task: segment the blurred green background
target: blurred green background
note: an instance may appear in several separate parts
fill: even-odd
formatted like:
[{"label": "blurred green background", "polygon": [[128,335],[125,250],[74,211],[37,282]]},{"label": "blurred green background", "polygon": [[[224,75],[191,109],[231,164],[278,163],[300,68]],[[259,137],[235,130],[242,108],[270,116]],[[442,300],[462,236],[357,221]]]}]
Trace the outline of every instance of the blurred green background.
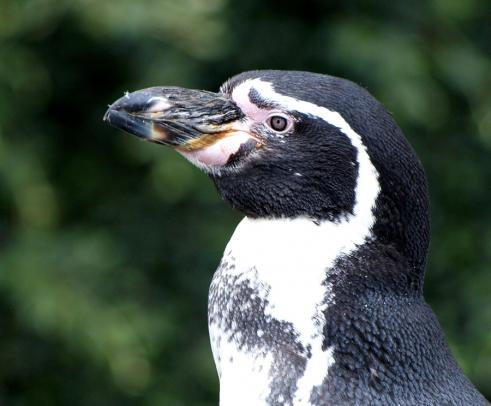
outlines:
[{"label": "blurred green background", "polygon": [[208,342],[206,310],[208,284],[240,215],[220,201],[209,179],[170,150],[123,135],[101,121],[107,105],[127,91],[155,85],[173,85],[215,90],[229,76],[248,69],[269,68],[309,70],[347,77],[365,86],[392,111],[426,166],[431,188],[433,236],[426,282],[426,297],[438,315],[454,351],[467,374],[487,397],[491,396],[491,3],[487,0],[364,1],[327,1],[131,0],[0,0],[0,405],[216,405],[218,384]]}]

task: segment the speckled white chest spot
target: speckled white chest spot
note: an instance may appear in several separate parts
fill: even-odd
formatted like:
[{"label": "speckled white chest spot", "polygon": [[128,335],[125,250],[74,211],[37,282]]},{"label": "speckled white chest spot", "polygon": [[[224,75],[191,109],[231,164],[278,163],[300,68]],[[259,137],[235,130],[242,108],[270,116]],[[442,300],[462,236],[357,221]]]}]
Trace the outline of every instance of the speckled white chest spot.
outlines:
[{"label": "speckled white chest spot", "polygon": [[[324,221],[319,224],[308,218],[282,219],[257,219],[245,218],[238,226],[225,250],[226,255],[234,258],[234,268],[227,271],[243,278],[251,278],[250,270],[255,269],[254,279],[249,282],[256,287],[263,287],[260,293],[268,304],[264,311],[274,319],[292,324],[301,344],[306,348],[310,348],[311,354],[302,375],[297,382],[293,405],[310,405],[310,395],[314,387],[321,385],[334,361],[332,347],[322,351],[323,336],[322,331],[325,324],[324,314],[327,306],[336,300],[326,279],[337,259],[350,254],[371,237],[371,229],[375,221],[373,210],[380,190],[377,171],[371,162],[360,137],[338,113],[320,106],[276,93],[270,83],[255,79],[244,81],[234,89],[232,96],[238,102],[247,103],[246,96],[252,87],[264,98],[289,111],[296,111],[317,117],[340,129],[350,140],[357,153],[358,173],[355,191],[355,202],[353,213],[336,222]],[[246,398],[250,404],[263,405],[273,371],[264,372],[272,363],[265,354],[258,361],[258,355],[237,347],[220,325],[210,325],[210,331],[221,382],[221,406],[237,405],[237,399]],[[246,380],[253,385],[244,393],[237,388]],[[234,361],[226,360],[225,354],[234,354]]]},{"label": "speckled white chest spot", "polygon": [[[245,314],[254,314],[252,303],[255,299],[267,296],[260,283],[254,284],[258,279],[254,270],[249,269],[243,274],[237,275],[234,270],[235,264],[234,258],[225,256],[223,260],[232,265],[232,267],[221,267],[215,275],[209,292],[216,291],[230,300],[210,300],[209,312],[210,316],[209,330],[212,349],[220,380],[220,406],[268,405],[267,400],[270,393],[272,376],[273,354],[269,351],[244,343],[244,335],[233,317],[216,317],[216,315],[231,315],[238,312]],[[230,287],[227,277],[233,277],[235,284],[247,283],[255,292],[237,305],[234,295],[230,296],[225,290]],[[265,331],[258,329],[253,333],[258,339],[262,338]]]},{"label": "speckled white chest spot", "polygon": [[268,397],[270,393],[270,386],[271,378],[270,371],[273,359],[273,354],[255,354],[239,350],[231,343],[227,343],[222,349],[222,353],[234,357],[222,363],[222,372],[220,380],[220,406],[235,406],[266,405]]}]

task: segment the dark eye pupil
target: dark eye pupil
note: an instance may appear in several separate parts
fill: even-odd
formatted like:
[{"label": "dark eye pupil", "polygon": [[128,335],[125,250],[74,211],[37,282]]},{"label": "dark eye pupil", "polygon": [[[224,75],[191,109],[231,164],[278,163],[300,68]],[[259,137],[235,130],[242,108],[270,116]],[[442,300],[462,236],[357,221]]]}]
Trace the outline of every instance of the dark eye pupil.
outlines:
[{"label": "dark eye pupil", "polygon": [[286,118],[279,116],[273,116],[272,118],[271,116],[270,122],[271,128],[276,131],[284,131],[287,126],[287,122]]}]

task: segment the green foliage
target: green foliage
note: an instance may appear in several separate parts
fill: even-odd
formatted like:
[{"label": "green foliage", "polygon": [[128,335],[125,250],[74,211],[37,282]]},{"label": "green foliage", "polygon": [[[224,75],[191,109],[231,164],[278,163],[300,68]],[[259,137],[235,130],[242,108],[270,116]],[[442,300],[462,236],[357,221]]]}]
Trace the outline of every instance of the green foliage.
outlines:
[{"label": "green foliage", "polygon": [[390,109],[425,163],[432,195],[433,237],[426,283],[426,297],[437,313],[463,369],[487,396],[491,396],[491,187],[491,24],[491,2],[484,0],[433,0],[422,2],[368,0],[291,2],[214,0],[165,0],[129,1],[3,0],[0,6],[0,306],[0,405],[216,405],[218,385],[207,337],[206,302],[209,281],[239,216],[220,201],[207,177],[168,150],[121,135],[101,122],[107,104],[126,91],[159,84],[214,89],[228,77],[243,70],[262,68],[299,69],[337,74],[363,84]]}]

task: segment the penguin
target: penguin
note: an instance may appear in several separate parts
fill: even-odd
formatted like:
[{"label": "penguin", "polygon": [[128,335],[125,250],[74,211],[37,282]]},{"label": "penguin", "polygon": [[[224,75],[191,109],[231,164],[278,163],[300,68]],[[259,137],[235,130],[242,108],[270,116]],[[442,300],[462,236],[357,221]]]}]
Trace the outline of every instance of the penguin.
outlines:
[{"label": "penguin", "polygon": [[155,87],[129,93],[110,105],[104,118],[108,124],[152,142],[169,146],[209,175],[222,199],[244,215],[231,238],[210,284],[208,310],[210,342],[220,381],[220,406],[263,405],[317,406],[328,405],[485,405],[489,404],[465,376],[452,355],[436,317],[423,298],[423,281],[430,235],[428,188],[423,166],[393,118],[367,90],[346,79],[308,72],[266,70],[244,72],[226,81],[217,93],[173,87]]}]

